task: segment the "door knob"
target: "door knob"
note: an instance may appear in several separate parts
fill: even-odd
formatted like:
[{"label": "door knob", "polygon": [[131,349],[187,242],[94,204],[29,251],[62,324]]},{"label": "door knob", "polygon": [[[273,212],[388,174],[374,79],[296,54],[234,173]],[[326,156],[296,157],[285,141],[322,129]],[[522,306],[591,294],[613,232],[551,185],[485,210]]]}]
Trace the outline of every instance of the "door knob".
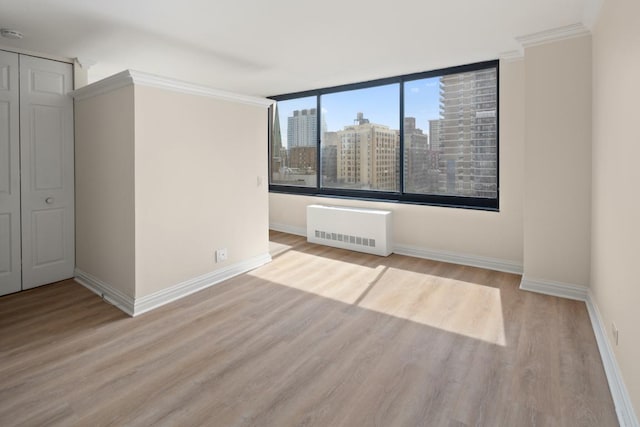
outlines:
[{"label": "door knob", "polygon": [[47,197],[45,200],[46,204],[53,204],[54,200],[54,198],[52,197]]}]

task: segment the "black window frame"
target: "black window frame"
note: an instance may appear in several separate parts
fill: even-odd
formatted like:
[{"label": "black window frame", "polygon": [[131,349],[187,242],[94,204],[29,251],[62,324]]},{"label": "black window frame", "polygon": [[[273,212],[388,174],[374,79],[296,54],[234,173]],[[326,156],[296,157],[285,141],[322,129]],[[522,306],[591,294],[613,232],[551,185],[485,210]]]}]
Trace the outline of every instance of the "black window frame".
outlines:
[{"label": "black window frame", "polygon": [[[413,204],[493,211],[499,211],[500,189],[500,104],[500,73],[499,60],[491,60],[481,62],[410,74],[324,88],[271,96],[267,97],[277,102],[299,98],[315,96],[317,116],[316,167],[316,187],[272,184],[272,137],[273,107],[269,107],[268,151],[269,193],[295,194],[321,197],[354,199],[366,201]],[[404,167],[405,160],[404,139],[404,91],[406,82],[417,80],[467,72],[484,70],[493,68],[496,70],[496,198],[490,198],[432,194],[404,193]],[[321,96],[333,93],[367,88],[399,83],[399,136],[400,140],[399,183],[400,192],[389,192],[374,190],[358,190],[322,187],[321,176],[321,102]]]}]

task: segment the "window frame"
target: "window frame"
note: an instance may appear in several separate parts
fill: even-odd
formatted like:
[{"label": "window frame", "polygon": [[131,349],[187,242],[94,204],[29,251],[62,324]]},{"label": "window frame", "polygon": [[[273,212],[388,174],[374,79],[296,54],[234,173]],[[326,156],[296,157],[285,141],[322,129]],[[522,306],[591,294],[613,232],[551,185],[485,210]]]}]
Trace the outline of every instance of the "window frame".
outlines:
[{"label": "window frame", "polygon": [[[499,211],[500,189],[500,73],[499,59],[410,74],[324,88],[271,96],[267,97],[277,102],[306,97],[316,97],[316,109],[317,113],[316,124],[317,129],[316,154],[316,187],[272,184],[272,140],[273,106],[268,109],[268,155],[269,193],[293,194],[322,197],[353,199],[368,201],[411,204],[495,211]],[[404,193],[405,172],[404,168],[405,158],[404,131],[404,100],[405,82],[467,72],[484,70],[492,68],[496,69],[496,198],[491,198],[430,194]],[[359,190],[322,187],[321,154],[321,122],[322,118],[321,95],[385,85],[399,83],[399,148],[400,152],[399,171],[399,192],[371,190]]]}]

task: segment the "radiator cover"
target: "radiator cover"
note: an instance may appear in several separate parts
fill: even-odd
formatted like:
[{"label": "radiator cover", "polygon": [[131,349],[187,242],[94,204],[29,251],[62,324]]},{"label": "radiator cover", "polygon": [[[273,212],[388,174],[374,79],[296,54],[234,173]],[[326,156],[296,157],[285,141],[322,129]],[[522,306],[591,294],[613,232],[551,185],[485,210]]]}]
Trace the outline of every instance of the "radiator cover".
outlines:
[{"label": "radiator cover", "polygon": [[392,215],[391,211],[372,209],[334,206],[320,205],[315,204],[307,206],[307,241],[309,242],[378,255],[387,256],[392,253],[392,225],[391,221]]}]

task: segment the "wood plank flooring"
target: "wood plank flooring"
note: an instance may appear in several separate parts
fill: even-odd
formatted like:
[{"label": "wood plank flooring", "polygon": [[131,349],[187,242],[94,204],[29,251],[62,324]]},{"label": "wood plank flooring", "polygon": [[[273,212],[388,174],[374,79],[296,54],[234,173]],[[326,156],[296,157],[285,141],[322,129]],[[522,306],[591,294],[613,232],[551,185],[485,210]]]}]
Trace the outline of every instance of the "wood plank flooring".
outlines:
[{"label": "wood plank flooring", "polygon": [[385,258],[308,244],[301,237],[271,232],[273,263],[133,319],[74,282],[67,281],[0,298],[0,425],[167,426],[603,426],[617,426],[615,412],[584,303],[518,291],[520,276],[395,255]]}]

